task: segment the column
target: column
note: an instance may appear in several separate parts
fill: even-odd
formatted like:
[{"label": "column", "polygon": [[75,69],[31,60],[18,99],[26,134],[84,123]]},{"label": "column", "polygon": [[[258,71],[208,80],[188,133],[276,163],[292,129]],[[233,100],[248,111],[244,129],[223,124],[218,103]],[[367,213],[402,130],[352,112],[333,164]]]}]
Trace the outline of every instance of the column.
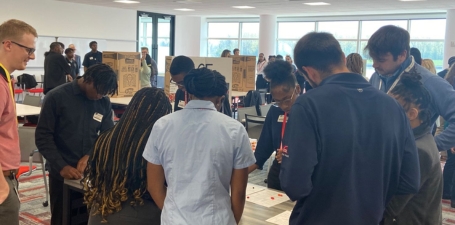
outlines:
[{"label": "column", "polygon": [[447,9],[446,24],[445,40],[444,59],[444,68],[447,68],[448,66],[447,62],[450,57],[455,56],[455,9],[449,9],[448,11]]},{"label": "column", "polygon": [[272,15],[261,15],[260,18],[259,40],[259,53],[263,53],[266,58],[270,55],[275,55],[276,50],[276,46],[277,24],[277,20],[276,16]]},{"label": "column", "polygon": [[193,16],[181,16],[177,15],[175,19],[175,36],[174,55],[176,56],[180,55],[193,56],[200,56],[201,46],[201,17]]}]

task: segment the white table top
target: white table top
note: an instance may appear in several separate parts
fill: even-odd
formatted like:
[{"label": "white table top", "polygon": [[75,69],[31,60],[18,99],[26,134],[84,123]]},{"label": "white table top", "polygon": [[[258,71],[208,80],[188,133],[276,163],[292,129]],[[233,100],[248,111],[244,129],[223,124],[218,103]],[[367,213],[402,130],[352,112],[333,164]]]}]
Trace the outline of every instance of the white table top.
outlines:
[{"label": "white table top", "polygon": [[124,97],[120,98],[110,98],[111,103],[113,104],[128,105],[130,102],[132,98],[133,97]]},{"label": "white table top", "polygon": [[233,97],[246,96],[248,92],[241,92],[237,91],[233,91],[229,94]]},{"label": "white table top", "polygon": [[41,108],[39,107],[27,105],[16,103],[16,112],[17,116],[24,116],[35,115],[39,115],[41,110]]}]

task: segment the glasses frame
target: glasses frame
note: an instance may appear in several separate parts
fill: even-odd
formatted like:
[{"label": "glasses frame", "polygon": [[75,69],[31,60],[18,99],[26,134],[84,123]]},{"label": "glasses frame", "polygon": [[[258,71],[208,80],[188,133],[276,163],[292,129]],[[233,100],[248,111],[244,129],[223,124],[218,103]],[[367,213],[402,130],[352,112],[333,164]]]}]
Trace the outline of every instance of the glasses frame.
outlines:
[{"label": "glasses frame", "polygon": [[[30,48],[21,44],[18,43],[14,41],[9,41],[12,43],[20,47],[24,48],[27,52],[29,56],[33,54],[36,50],[35,48]],[[2,43],[4,43],[3,41]]]},{"label": "glasses frame", "polygon": [[293,91],[293,93],[289,99],[284,100],[280,102],[277,102],[273,103],[273,106],[278,107],[284,104],[289,104],[290,100],[291,102],[294,96],[296,91],[296,86]]},{"label": "glasses frame", "polygon": [[172,77],[170,80],[170,83],[178,86],[179,87],[184,87],[184,84],[180,83],[176,83],[176,82],[172,80]]}]

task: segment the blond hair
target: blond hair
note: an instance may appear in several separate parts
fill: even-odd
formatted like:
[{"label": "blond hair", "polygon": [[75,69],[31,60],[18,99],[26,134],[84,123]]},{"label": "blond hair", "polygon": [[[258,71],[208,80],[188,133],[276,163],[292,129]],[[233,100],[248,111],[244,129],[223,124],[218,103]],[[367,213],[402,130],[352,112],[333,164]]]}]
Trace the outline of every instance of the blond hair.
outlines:
[{"label": "blond hair", "polygon": [[422,62],[421,66],[425,68],[431,72],[431,73],[436,74],[435,64],[434,64],[433,60],[429,59],[423,59]]},{"label": "blond hair", "polygon": [[30,34],[36,37],[38,36],[38,35],[35,29],[30,25],[22,21],[14,19],[12,19],[5,22],[0,25],[0,41],[2,42],[8,39],[15,40],[21,40],[23,35],[26,34]]},{"label": "blond hair", "polygon": [[347,67],[351,72],[363,75],[363,60],[360,54],[356,53],[350,53],[346,58],[346,65]]},{"label": "blond hair", "polygon": [[455,64],[453,64],[448,70],[444,78],[447,81],[454,87],[455,87],[455,81],[454,83],[455,77]]}]

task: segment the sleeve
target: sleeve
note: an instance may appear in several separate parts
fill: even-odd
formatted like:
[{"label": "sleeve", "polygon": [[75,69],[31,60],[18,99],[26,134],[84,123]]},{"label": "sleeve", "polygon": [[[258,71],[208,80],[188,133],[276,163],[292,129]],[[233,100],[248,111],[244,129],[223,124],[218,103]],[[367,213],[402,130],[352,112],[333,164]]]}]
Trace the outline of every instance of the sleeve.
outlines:
[{"label": "sleeve", "polygon": [[157,165],[162,165],[161,154],[160,156],[159,146],[162,139],[160,138],[160,134],[162,134],[162,132],[161,119],[159,119],[154,125],[151,132],[145,147],[144,150],[143,155],[144,159],[150,163]]},{"label": "sleeve", "polygon": [[438,114],[443,117],[446,122],[448,122],[448,127],[437,136],[435,138],[436,143],[439,150],[440,151],[448,150],[455,146],[455,91],[453,87],[447,82],[439,77],[435,76],[428,79],[424,86],[428,91],[432,97],[433,101],[432,105],[436,112],[433,112]]},{"label": "sleeve", "polygon": [[147,67],[146,60],[142,60],[141,68],[141,72],[144,74],[150,74],[151,72],[150,66],[149,68],[148,65]]},{"label": "sleeve", "polygon": [[184,94],[185,94],[182,90],[178,89],[176,92],[174,102],[174,112],[183,109],[178,106],[179,102],[179,101],[184,100]]},{"label": "sleeve", "polygon": [[65,56],[61,56],[60,58],[59,56],[59,64],[65,73],[65,75],[71,74],[71,68],[69,64],[68,66],[68,63],[64,57]]},{"label": "sleeve", "polygon": [[234,161],[233,166],[234,164],[234,169],[243,169],[248,167],[254,164],[255,160],[249,139],[248,135],[244,127],[240,124],[239,125],[239,130],[238,130],[235,142],[236,143],[235,147],[235,151]]},{"label": "sleeve", "polygon": [[442,133],[443,130],[444,132],[445,122],[445,121],[443,117],[441,116],[439,116],[439,125],[436,130],[435,135],[436,136],[437,136]]},{"label": "sleeve", "polygon": [[270,109],[267,114],[261,134],[256,147],[256,152],[255,150],[254,155],[256,159],[256,163],[258,167],[258,169],[262,170],[263,168],[264,163],[269,159],[272,154],[276,149],[274,149],[272,132],[273,126],[273,120],[277,118],[274,117],[273,109]]},{"label": "sleeve", "polygon": [[[101,125],[100,131],[103,132],[113,127],[114,126],[112,108],[111,104],[109,100],[107,100],[106,112],[108,112],[103,118]],[[108,99],[107,97],[106,99]]]},{"label": "sleeve", "polygon": [[85,67],[88,67],[89,63],[88,55],[87,53],[84,57],[83,63],[81,64]]},{"label": "sleeve", "polygon": [[309,195],[313,187],[311,178],[315,167],[318,163],[317,153],[318,145],[316,126],[314,124],[316,121],[307,109],[309,108],[299,104],[295,104],[292,108],[285,133],[284,143],[286,144],[283,151],[280,175],[281,186],[283,190],[293,201],[302,199]]},{"label": "sleeve", "polygon": [[[0,81],[1,82],[0,87],[0,120],[1,122],[1,118],[4,113],[3,112],[5,111],[7,102],[9,101],[8,98],[11,98],[8,93],[9,89],[8,87],[3,85],[3,81]],[[0,75],[0,79],[2,79],[4,80],[2,76],[1,77],[1,73]],[[6,82],[5,83],[6,85]]]},{"label": "sleeve", "polygon": [[51,164],[57,171],[61,171],[64,167],[68,165],[59,152],[55,142],[54,137],[56,121],[59,117],[57,110],[58,105],[53,95],[47,95],[42,106],[35,134],[35,143],[39,151]]},{"label": "sleeve", "polygon": [[403,110],[403,115],[405,124],[403,124],[404,130],[404,138],[403,155],[401,168],[399,182],[397,190],[396,195],[402,195],[413,194],[417,193],[420,187],[420,168],[419,155],[416,147],[413,133],[408,120]]}]

